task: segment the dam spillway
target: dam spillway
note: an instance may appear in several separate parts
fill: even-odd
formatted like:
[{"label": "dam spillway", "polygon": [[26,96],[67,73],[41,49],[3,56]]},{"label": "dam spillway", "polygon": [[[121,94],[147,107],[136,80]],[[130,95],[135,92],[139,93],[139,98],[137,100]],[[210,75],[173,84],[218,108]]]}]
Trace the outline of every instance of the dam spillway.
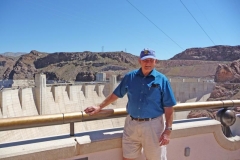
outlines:
[{"label": "dam spillway", "polygon": [[[112,75],[109,82],[94,82],[70,84],[69,83],[63,84],[56,84],[46,85],[46,75],[40,74],[35,76],[35,83],[34,87],[22,87],[13,89],[9,88],[5,88],[0,91],[0,118],[9,118],[27,116],[43,115],[63,113],[83,111],[86,107],[100,103],[113,91],[118,84],[116,80],[116,76]],[[170,79],[171,85],[178,103],[191,102],[206,101],[210,95],[215,86],[215,83],[201,80],[199,79]],[[65,134],[69,132],[69,127],[67,123],[63,125],[50,126],[6,131],[0,132],[0,143],[17,140],[31,139],[32,138]],[[103,129],[123,126],[125,117],[109,119],[75,123],[76,132],[80,132]],[[105,108],[113,109],[126,107],[127,101],[127,96],[125,96],[112,104]],[[189,111],[174,113],[174,119],[184,119],[189,112]]]}]

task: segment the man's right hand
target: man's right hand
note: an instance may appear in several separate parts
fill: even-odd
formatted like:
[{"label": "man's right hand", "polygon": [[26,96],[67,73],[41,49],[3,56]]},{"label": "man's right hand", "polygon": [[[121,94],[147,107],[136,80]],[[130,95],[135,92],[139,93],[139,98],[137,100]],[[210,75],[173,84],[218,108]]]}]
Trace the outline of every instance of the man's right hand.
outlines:
[{"label": "man's right hand", "polygon": [[89,106],[91,107],[87,107],[84,111],[86,114],[93,115],[97,113],[101,110],[101,107],[99,106]]},{"label": "man's right hand", "polygon": [[85,111],[86,114],[93,115],[97,113],[103,108],[113,102],[119,98],[114,94],[113,93],[109,95],[100,105],[87,107],[84,111]]}]

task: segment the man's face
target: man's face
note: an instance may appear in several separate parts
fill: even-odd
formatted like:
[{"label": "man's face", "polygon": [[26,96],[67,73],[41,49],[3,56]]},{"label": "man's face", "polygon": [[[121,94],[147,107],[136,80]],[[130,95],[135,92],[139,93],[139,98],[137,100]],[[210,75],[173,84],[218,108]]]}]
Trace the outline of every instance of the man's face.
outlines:
[{"label": "man's face", "polygon": [[143,60],[139,59],[139,62],[141,66],[143,74],[144,72],[148,72],[152,71],[156,64],[156,60],[151,58],[150,58]]}]

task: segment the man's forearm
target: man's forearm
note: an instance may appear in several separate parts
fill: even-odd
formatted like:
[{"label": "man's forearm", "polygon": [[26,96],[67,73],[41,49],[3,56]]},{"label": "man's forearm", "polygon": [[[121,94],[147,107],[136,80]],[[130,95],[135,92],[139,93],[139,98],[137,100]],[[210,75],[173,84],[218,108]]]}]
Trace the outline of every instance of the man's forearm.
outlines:
[{"label": "man's forearm", "polygon": [[165,113],[166,127],[164,131],[160,137],[159,142],[160,142],[160,146],[165,145],[167,145],[169,142],[170,138],[171,130],[170,128],[172,127],[173,117],[173,107],[164,107]]},{"label": "man's forearm", "polygon": [[99,106],[101,109],[105,107],[118,99],[118,97],[114,94],[113,93],[111,94],[100,104],[99,105]]},{"label": "man's forearm", "polygon": [[172,127],[173,117],[173,107],[164,107],[165,113],[166,127]]}]

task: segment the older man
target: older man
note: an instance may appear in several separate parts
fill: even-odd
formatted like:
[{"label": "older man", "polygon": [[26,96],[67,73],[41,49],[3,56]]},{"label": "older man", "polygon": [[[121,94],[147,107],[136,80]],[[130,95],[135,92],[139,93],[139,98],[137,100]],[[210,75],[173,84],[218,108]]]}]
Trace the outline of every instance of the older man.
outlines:
[{"label": "older man", "polygon": [[[123,157],[124,160],[133,160],[139,156],[140,156],[142,147],[147,160],[166,160],[166,146],[169,142],[169,138],[172,129],[173,113],[173,107],[176,103],[170,84],[166,76],[159,72],[155,69],[156,61],[155,53],[153,50],[145,49],[140,52],[139,62],[142,68],[127,73],[115,90],[99,105],[95,106],[91,106],[85,109],[85,113],[92,115],[99,112],[103,108],[111,103],[127,94],[128,98],[127,109],[128,116],[126,117],[122,141]],[[164,124],[163,116],[164,112],[166,121]]]}]

